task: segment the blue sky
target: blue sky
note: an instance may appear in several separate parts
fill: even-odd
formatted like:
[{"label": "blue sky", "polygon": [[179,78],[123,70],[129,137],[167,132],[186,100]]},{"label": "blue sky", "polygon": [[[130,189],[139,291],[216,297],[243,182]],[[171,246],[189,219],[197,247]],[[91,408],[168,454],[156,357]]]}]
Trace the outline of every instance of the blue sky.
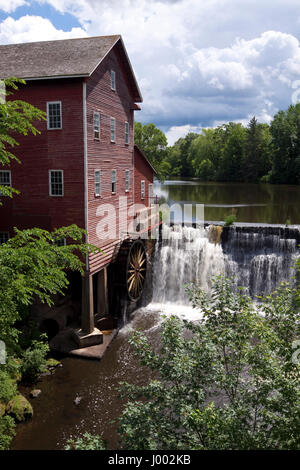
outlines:
[{"label": "blue sky", "polygon": [[124,41],[144,98],[142,109],[135,117],[144,123],[153,122],[166,133],[170,144],[190,131],[200,131],[202,127],[209,127],[230,121],[240,121],[246,124],[254,114],[261,122],[268,122],[279,109],[285,109],[296,99],[300,81],[300,0],[205,0],[122,0],[14,0],[0,0],[0,44],[111,34],[122,34]]}]

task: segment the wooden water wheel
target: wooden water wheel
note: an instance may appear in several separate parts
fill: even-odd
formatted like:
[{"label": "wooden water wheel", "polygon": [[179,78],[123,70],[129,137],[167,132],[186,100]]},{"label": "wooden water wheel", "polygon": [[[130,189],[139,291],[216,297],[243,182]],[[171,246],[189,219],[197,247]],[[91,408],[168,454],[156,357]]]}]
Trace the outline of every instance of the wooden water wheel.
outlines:
[{"label": "wooden water wheel", "polygon": [[121,285],[125,290],[128,297],[131,301],[137,301],[141,296],[145,281],[147,266],[147,257],[144,245],[140,239],[133,242],[129,240],[125,240],[120,248],[118,256],[115,264],[116,272],[118,280],[117,284]]}]

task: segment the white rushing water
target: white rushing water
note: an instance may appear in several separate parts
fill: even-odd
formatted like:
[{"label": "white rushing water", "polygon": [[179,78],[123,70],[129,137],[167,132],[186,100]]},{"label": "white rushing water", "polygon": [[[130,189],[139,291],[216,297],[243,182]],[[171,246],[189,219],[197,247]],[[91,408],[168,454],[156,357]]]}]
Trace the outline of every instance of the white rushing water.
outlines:
[{"label": "white rushing water", "polygon": [[283,281],[291,281],[294,275],[292,267],[299,254],[297,238],[297,232],[287,228],[269,227],[233,227],[227,228],[227,236],[223,243],[215,243],[210,241],[211,227],[202,228],[184,227],[180,225],[170,226],[164,225],[162,231],[162,243],[157,242],[153,267],[153,293],[152,302],[145,308],[150,312],[160,312],[166,315],[175,314],[194,321],[202,314],[190,306],[187,294],[185,290],[185,285],[191,282],[196,282],[203,289],[209,292],[213,276],[223,273],[231,278],[236,286],[246,287],[253,298],[258,295],[271,293]]}]

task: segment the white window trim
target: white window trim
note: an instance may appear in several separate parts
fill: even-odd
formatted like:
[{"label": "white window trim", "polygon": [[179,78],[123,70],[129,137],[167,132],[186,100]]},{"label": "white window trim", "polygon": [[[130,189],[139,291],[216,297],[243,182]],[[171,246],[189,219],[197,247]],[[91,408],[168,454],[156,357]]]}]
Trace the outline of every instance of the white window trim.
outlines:
[{"label": "white window trim", "polygon": [[141,199],[145,199],[146,188],[145,184],[145,180],[141,180]]},{"label": "white window trim", "polygon": [[[60,101],[48,101],[47,104],[47,130],[58,130],[62,129],[62,102]],[[50,128],[49,125],[49,104],[57,104],[59,103],[60,105],[60,121],[61,125],[60,127]]]},{"label": "white window trim", "polygon": [[[111,70],[110,74],[111,86],[111,90],[116,91],[116,74],[114,70]],[[113,77],[115,78],[112,78]]]},{"label": "white window trim", "polygon": [[[54,197],[64,197],[64,170],[56,169],[50,169],[49,172],[49,196]],[[54,171],[58,172],[58,171],[62,173],[62,194],[58,195],[56,194],[52,194],[51,191],[51,172],[55,172]]]},{"label": "white window trim", "polygon": [[[125,145],[129,145],[130,141],[129,134],[129,122],[125,121]],[[128,132],[126,132],[126,127],[128,130]]]},{"label": "white window trim", "polygon": [[[101,195],[101,171],[100,169],[96,169],[94,172],[94,191],[95,197],[100,197]],[[96,192],[96,173],[99,172],[99,193]]]},{"label": "white window trim", "polygon": [[[112,173],[111,172],[112,176],[111,183],[111,188],[112,190],[112,186],[113,182],[115,183],[115,191],[111,191],[112,194],[116,194],[117,190],[117,171],[116,169],[112,169],[111,171]],[[114,182],[113,179],[113,172],[115,172],[115,180]]]},{"label": "white window trim", "polygon": [[11,174],[11,170],[0,170],[0,174],[3,173],[8,173],[9,175],[9,184],[6,184],[0,183],[0,185],[4,186],[8,186],[11,187],[12,185]]},{"label": "white window trim", "polygon": [[[116,119],[112,117],[110,119],[110,139],[111,143],[115,143],[116,139]],[[112,139],[112,121],[114,124],[114,139]]]},{"label": "white window trim", "polygon": [[[127,194],[130,190],[130,170],[126,169],[128,170],[125,170],[125,191]],[[128,183],[128,189],[127,186],[127,181]],[[128,178],[127,180],[127,176],[128,174]]]},{"label": "white window trim", "polygon": [[[96,111],[94,112],[93,113],[93,134],[94,140],[100,140],[100,132],[101,128],[100,121],[100,112]],[[99,137],[96,137],[95,134],[95,115],[98,115],[99,121]]]}]

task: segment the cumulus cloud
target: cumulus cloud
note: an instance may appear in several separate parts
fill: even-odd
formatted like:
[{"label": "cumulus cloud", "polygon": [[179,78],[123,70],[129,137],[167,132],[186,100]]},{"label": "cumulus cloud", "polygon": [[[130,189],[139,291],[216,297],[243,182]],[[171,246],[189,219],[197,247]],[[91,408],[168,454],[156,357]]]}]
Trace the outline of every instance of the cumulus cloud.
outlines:
[{"label": "cumulus cloud", "polygon": [[28,5],[28,2],[25,0],[0,0],[0,12],[1,10],[4,11],[6,13],[10,13],[14,12],[17,8],[24,5]]},{"label": "cumulus cloud", "polygon": [[31,16],[27,15],[20,18],[21,19],[16,20],[11,17],[7,17],[0,25],[0,44],[30,42],[46,40],[51,40],[72,38],[85,36],[88,34],[81,28],[72,28],[72,30],[68,32],[56,29],[48,19],[37,16]]},{"label": "cumulus cloud", "polygon": [[300,56],[299,39],[300,7],[299,0],[264,0],[257,2],[250,0],[211,0],[207,3],[196,0],[133,0],[101,0],[38,0],[40,4],[49,4],[61,13],[72,13],[81,24],[81,28],[74,28],[68,32],[58,30],[46,19],[36,20],[36,17],[25,17],[15,20],[8,18],[0,24],[0,42],[16,42],[88,35],[122,34],[128,52],[144,98],[143,109],[136,117],[144,122],[153,122],[167,132],[171,140],[183,132],[228,121],[247,121],[253,114],[266,123],[277,110],[286,108],[291,102],[293,93],[298,92],[295,84],[300,78]]}]

